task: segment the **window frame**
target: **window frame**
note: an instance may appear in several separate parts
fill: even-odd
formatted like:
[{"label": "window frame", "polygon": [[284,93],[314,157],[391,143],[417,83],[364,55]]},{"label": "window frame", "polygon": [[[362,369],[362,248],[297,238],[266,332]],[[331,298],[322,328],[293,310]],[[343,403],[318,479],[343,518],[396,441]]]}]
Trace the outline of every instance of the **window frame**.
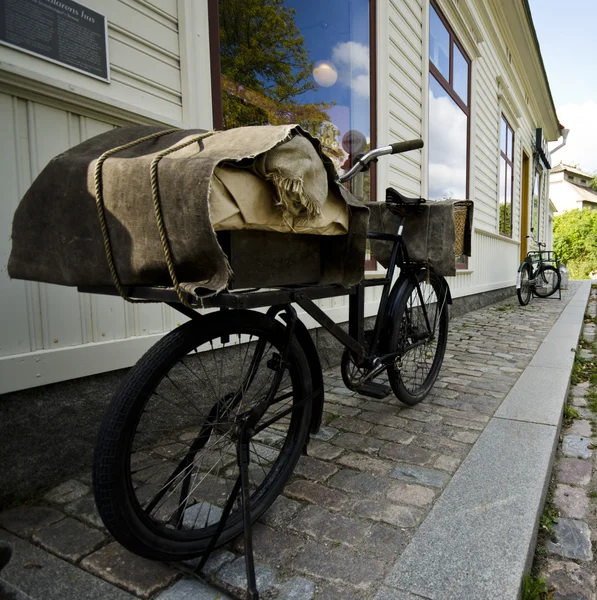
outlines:
[{"label": "window frame", "polygon": [[[429,66],[429,76],[433,76],[436,81],[449,96],[465,114],[467,123],[466,147],[466,160],[465,199],[468,199],[470,195],[470,159],[471,129],[471,104],[472,60],[462,44],[457,37],[453,29],[437,4],[434,0],[430,0],[429,6],[434,9],[440,20],[446,29],[449,35],[450,52],[449,61],[449,82],[442,74],[432,61],[431,54],[429,52],[428,68]],[[467,83],[467,100],[465,104],[453,87],[454,69],[454,46],[456,46],[468,64]],[[468,257],[464,256],[464,262],[456,262],[456,270],[469,270]],[[428,19],[429,35],[431,31],[431,20],[429,11]],[[427,175],[429,178],[429,163],[427,166]],[[429,107],[427,107],[427,118],[429,118]]]},{"label": "window frame", "polygon": [[[513,224],[514,190],[514,186],[515,132],[513,128],[510,124],[505,114],[501,111],[500,118],[500,154],[500,163],[503,158],[508,166],[510,166],[511,172],[510,182],[507,181],[507,169],[504,170],[504,181],[500,181],[498,192],[498,231],[501,236],[512,238]],[[510,215],[509,232],[501,231],[500,216],[502,208],[501,197],[502,185],[504,185],[504,197],[507,198],[506,192],[508,184],[510,185]],[[512,137],[511,160],[503,150],[501,146],[502,123],[506,123],[506,150],[508,147],[508,132],[512,132]],[[503,207],[507,207],[507,202],[505,202]]]}]

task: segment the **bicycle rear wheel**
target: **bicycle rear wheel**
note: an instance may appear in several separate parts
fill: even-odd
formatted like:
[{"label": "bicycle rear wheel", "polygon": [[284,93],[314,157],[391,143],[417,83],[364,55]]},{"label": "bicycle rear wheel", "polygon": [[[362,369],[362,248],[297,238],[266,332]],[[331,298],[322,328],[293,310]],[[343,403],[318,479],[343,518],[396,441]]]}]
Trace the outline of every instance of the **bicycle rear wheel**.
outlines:
[{"label": "bicycle rear wheel", "polygon": [[431,272],[423,270],[416,273],[418,288],[411,278],[405,280],[397,294],[397,304],[388,345],[388,352],[401,352],[395,362],[388,366],[388,378],[394,394],[402,402],[408,405],[417,404],[427,396],[438,376],[446,349],[448,328],[448,286],[444,279]]},{"label": "bicycle rear wheel", "polygon": [[542,298],[546,298],[554,294],[559,289],[561,281],[561,276],[558,269],[551,265],[541,265],[535,275],[535,284],[534,291],[537,296]]},{"label": "bicycle rear wheel", "polygon": [[[236,446],[243,415],[264,399],[278,370],[284,368],[283,377],[273,402],[256,426],[250,445],[249,481],[251,517],[256,520],[281,492],[297,461],[307,438],[311,408],[311,376],[307,360],[297,339],[291,341],[286,366],[281,360],[286,334],[284,327],[272,318],[250,311],[208,314],[197,322],[191,321],[171,332],[146,353],[128,375],[116,394],[101,429],[94,459],[93,485],[97,506],[106,527],[120,543],[132,552],[151,559],[173,561],[199,556],[207,548],[238,477]],[[221,546],[243,531],[240,493],[216,545]]]},{"label": "bicycle rear wheel", "polygon": [[526,262],[521,265],[518,274],[518,278],[516,288],[517,295],[520,305],[524,306],[528,305],[531,297],[532,291],[531,283],[530,282],[532,278],[532,273],[531,266]]}]

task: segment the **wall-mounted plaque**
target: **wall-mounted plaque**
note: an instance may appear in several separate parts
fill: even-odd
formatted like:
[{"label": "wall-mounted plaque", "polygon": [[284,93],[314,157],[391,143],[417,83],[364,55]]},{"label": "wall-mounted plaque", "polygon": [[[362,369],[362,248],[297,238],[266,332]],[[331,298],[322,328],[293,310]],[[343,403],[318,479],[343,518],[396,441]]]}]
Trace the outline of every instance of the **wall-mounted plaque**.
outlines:
[{"label": "wall-mounted plaque", "polygon": [[72,0],[0,0],[0,43],[34,55],[104,81],[109,82],[109,67],[107,39],[107,21],[106,17]]}]

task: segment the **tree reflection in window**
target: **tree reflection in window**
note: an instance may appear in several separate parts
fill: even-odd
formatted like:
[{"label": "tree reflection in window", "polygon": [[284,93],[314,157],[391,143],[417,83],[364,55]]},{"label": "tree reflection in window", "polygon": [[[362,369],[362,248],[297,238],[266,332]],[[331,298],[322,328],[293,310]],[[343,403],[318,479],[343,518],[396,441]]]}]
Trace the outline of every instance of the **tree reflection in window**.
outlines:
[{"label": "tree reflection in window", "polygon": [[506,119],[502,114],[500,125],[500,162],[499,185],[499,232],[504,235],[508,236],[512,236],[512,214],[513,192],[514,174],[513,170],[514,154],[514,132]]},{"label": "tree reflection in window", "polygon": [[[297,123],[320,140],[324,149],[339,171],[350,167],[353,154],[364,151],[370,146],[371,134],[369,31],[369,0],[219,0],[220,56],[224,128],[252,125]],[[368,174],[353,184],[353,191],[368,200],[370,184]]]}]

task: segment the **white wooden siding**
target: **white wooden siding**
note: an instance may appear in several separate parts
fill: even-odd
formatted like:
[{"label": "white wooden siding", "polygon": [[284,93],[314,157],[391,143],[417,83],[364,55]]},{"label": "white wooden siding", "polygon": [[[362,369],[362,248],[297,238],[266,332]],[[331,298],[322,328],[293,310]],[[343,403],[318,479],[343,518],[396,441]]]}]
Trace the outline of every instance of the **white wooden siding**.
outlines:
[{"label": "white wooden siding", "polygon": [[[389,24],[387,31],[387,38],[378,43],[378,61],[388,60],[388,97],[381,99],[378,106],[380,130],[387,128],[388,134],[387,143],[423,137],[423,111],[425,87],[424,83],[425,71],[423,63],[424,18],[423,1],[391,0],[384,9],[388,11],[386,17]],[[382,190],[386,187],[386,183],[409,195],[415,196],[422,194],[422,151],[415,151],[380,161],[380,170],[388,169],[388,176],[379,179],[383,182]]]},{"label": "white wooden siding", "polygon": [[[9,280],[5,270],[10,250],[11,217],[20,199],[32,181],[49,160],[58,153],[92,136],[113,128],[111,124],[73,114],[0,93],[0,109],[2,128],[0,150],[5,158],[0,164],[0,180],[4,182],[0,194],[2,210],[7,217],[0,220],[0,262],[2,269],[0,280],[0,295],[3,299],[1,315],[0,362],[0,392],[5,391],[16,383],[11,375],[10,365],[15,362],[7,358],[29,353],[77,347],[83,344],[97,343],[165,332],[170,329],[175,321],[172,310],[164,305],[128,305],[120,299],[79,294],[72,288],[40,283]],[[66,364],[62,373],[56,373],[56,380],[63,378],[69,370]]]},{"label": "white wooden siding", "polygon": [[118,104],[132,112],[148,116],[158,121],[181,125],[183,121],[180,63],[180,49],[178,29],[178,5],[176,0],[153,1],[145,0],[80,0],[82,4],[106,16],[108,21],[108,46],[110,65],[110,83],[106,83],[32,56],[4,46],[0,47],[2,69],[16,76],[37,78],[41,82],[79,95],[105,100],[114,105]]},{"label": "white wooden siding", "polygon": [[490,234],[477,229],[472,239],[472,256],[469,260],[469,270],[452,277],[447,278],[453,298],[480,293],[515,285],[519,248],[518,243],[514,242],[496,234]]}]

